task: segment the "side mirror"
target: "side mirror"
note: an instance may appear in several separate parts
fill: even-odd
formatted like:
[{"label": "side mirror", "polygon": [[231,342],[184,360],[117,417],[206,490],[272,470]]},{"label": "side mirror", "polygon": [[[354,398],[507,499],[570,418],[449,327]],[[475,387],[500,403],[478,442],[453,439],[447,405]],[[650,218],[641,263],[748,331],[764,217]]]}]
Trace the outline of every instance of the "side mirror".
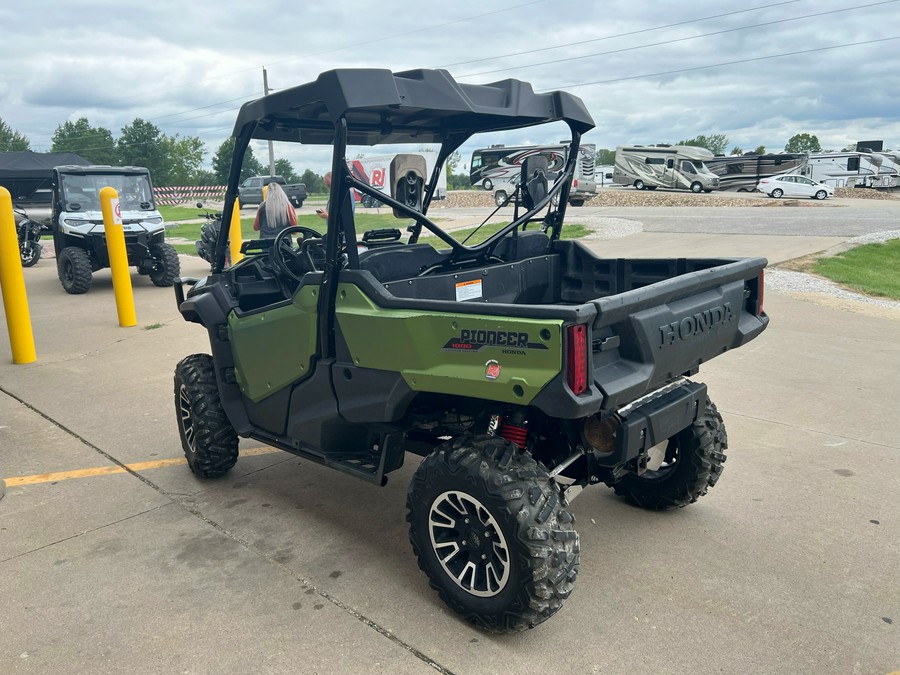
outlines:
[{"label": "side mirror", "polygon": [[522,190],[522,200],[526,209],[531,210],[540,201],[546,197],[548,190],[549,161],[544,155],[531,155],[523,162],[520,181]]},{"label": "side mirror", "polygon": [[[390,184],[391,196],[398,201],[415,210],[421,212],[423,204],[424,183],[427,170],[426,162],[424,156],[413,154],[399,154],[392,159],[390,166]],[[393,213],[396,218],[409,218],[407,214],[394,209]]]},{"label": "side mirror", "polygon": [[196,204],[196,208],[203,208],[203,203],[201,202],[197,202]]}]

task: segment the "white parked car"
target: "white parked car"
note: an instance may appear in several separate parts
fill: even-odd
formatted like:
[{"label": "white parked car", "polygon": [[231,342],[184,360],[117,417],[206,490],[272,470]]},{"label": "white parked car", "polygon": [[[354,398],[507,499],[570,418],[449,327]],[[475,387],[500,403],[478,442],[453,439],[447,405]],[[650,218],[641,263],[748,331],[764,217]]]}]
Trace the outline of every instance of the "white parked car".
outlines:
[{"label": "white parked car", "polygon": [[793,174],[788,174],[761,179],[756,186],[756,190],[764,193],[774,198],[789,197],[807,197],[822,200],[833,195],[834,191],[833,187],[825,184],[816,182],[804,176]]}]

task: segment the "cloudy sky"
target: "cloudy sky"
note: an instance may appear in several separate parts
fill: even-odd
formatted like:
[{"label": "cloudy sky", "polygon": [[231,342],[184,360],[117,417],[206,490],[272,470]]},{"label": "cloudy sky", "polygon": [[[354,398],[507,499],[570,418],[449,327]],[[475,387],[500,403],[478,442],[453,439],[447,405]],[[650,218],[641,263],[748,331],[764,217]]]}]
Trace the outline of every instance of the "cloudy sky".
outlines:
[{"label": "cloudy sky", "polygon": [[[512,77],[530,82],[537,91],[565,89],[583,98],[597,125],[583,140],[601,147],[672,142],[702,134],[726,134],[730,148],[781,150],[792,135],[803,132],[817,135],[824,149],[839,149],[858,140],[884,139],[886,148],[900,148],[900,2],[896,0],[694,0],[675,2],[640,0],[510,0],[433,3],[344,0],[324,3],[272,0],[266,3],[203,0],[139,2],[124,0],[32,0],[27,4],[4,2],[0,6],[3,38],[0,42],[0,118],[30,140],[33,151],[49,151],[52,133],[64,121],[87,117],[91,125],[109,128],[115,136],[136,117],[153,122],[167,135],[198,136],[208,145],[207,161],[231,131],[239,104],[263,94],[262,67],[273,90],[301,84],[334,67],[445,68],[462,83],[486,83]],[[287,153],[299,174],[308,167],[322,174],[330,162],[321,148],[309,148]],[[480,140],[508,144],[559,141],[561,129]],[[268,155],[261,144],[255,152],[263,162]]]}]

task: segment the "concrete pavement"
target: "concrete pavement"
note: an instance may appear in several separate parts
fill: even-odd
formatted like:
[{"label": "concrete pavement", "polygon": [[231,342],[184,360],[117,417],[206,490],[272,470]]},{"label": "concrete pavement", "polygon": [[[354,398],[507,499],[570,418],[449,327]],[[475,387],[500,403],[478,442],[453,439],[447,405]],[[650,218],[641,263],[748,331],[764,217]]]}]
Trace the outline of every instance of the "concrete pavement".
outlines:
[{"label": "concrete pavement", "polygon": [[[25,271],[39,361],[19,367],[10,363],[4,318],[0,320],[0,476],[10,483],[0,506],[0,671],[7,672],[434,672],[526,672],[558,666],[575,673],[696,672],[886,673],[900,668],[900,509],[895,495],[900,476],[898,401],[900,397],[900,312],[872,313],[864,306],[840,309],[771,292],[765,298],[772,325],[759,339],[704,366],[699,375],[725,418],[730,444],[724,477],[708,496],[689,508],[662,515],[631,508],[602,486],[587,490],[573,502],[583,557],[575,591],[561,613],[531,632],[502,636],[484,634],[463,623],[441,603],[416,565],[406,538],[404,494],[417,462],[414,457],[381,488],[243,440],[242,457],[228,477],[201,483],[184,466],[174,417],[172,371],[180,357],[209,348],[204,330],[179,318],[172,293],[134,275],[138,327],[118,328],[109,270],[97,273],[93,289],[82,297],[63,293],[51,258]],[[822,250],[841,237],[643,233],[595,244],[607,255],[765,255],[775,260]],[[207,266],[197,258],[182,257],[183,275],[202,276]]]}]

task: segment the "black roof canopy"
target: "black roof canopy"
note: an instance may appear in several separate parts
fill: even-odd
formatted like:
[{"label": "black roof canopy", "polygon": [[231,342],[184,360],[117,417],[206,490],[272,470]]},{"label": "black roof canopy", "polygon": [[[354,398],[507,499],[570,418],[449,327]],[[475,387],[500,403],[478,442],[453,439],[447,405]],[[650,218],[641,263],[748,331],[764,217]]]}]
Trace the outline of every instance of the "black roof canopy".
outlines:
[{"label": "black roof canopy", "polygon": [[53,168],[60,165],[90,165],[89,161],[74,153],[40,153],[28,151],[0,153],[0,178],[14,178],[21,179],[50,178]]},{"label": "black roof canopy", "polygon": [[566,92],[556,91],[537,94],[528,83],[512,79],[481,85],[460,84],[445,70],[415,70],[397,73],[384,69],[338,69],[323,73],[313,82],[280,91],[244,104],[239,112],[234,130],[235,138],[246,133],[248,125],[258,124],[252,135],[255,139],[299,142],[310,144],[332,144],[335,124],[342,116],[347,119],[349,145],[366,145],[408,143],[440,143],[449,138],[462,140],[476,133],[521,128],[548,122],[564,121],[580,135],[593,128],[594,122],[580,98]]}]

